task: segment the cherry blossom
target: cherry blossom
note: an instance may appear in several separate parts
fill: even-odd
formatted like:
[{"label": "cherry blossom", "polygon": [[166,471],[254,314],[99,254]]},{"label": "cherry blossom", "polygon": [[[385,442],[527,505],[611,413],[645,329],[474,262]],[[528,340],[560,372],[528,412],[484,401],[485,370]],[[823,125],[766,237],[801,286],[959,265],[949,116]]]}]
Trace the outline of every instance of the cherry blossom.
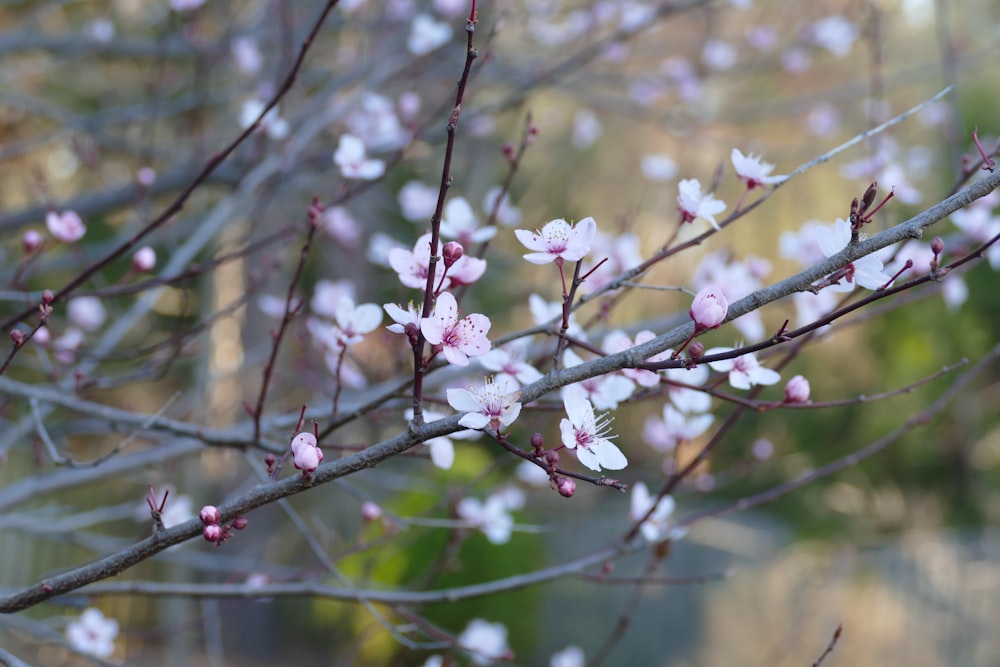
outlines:
[{"label": "cherry blossom", "polygon": [[355,296],[355,284],[349,280],[332,281],[325,279],[319,279],[313,287],[313,295],[310,301],[310,309],[317,315],[331,319],[335,318],[342,298],[347,297],[353,300]]},{"label": "cherry blossom", "polygon": [[70,210],[66,210],[60,214],[53,211],[46,213],[46,226],[53,237],[62,242],[67,243],[74,243],[82,238],[86,232],[86,226],[78,214],[74,211]]},{"label": "cherry blossom", "polygon": [[[587,397],[595,408],[603,410],[612,410],[617,408],[620,402],[624,401],[632,395],[636,387],[635,383],[623,375],[614,373],[590,377],[576,384],[584,389]],[[566,369],[581,364],[584,360],[571,349],[567,349],[563,356],[563,364]]]},{"label": "cherry blossom", "polygon": [[[455,447],[452,439],[459,439],[466,440],[478,438],[481,434],[477,431],[471,430],[464,430],[444,436],[432,438],[424,443],[428,448],[432,463],[436,467],[442,469],[450,469],[454,463],[455,455]],[[443,419],[448,415],[431,410],[425,409],[423,413],[424,422],[429,423]],[[403,413],[408,422],[413,419],[413,409],[409,408]]]},{"label": "cherry blossom", "polygon": [[[746,390],[755,385],[773,385],[780,381],[780,374],[773,370],[761,367],[754,353],[749,353],[735,358],[709,362],[710,367],[718,372],[728,373],[729,384],[734,388]],[[706,355],[712,355],[730,352],[735,348],[723,347],[719,347],[706,350]]]},{"label": "cherry blossom", "polygon": [[[655,338],[656,334],[649,330],[644,330],[637,333],[634,342],[622,330],[614,330],[605,337],[602,347],[605,352],[612,354],[624,351],[645,343]],[[622,370],[623,375],[639,385],[648,388],[657,386],[660,382],[660,377],[657,372],[641,369],[627,368]],[[661,353],[651,357],[646,361],[655,362],[664,360],[669,357]]]},{"label": "cherry blossom", "polygon": [[397,333],[406,333],[406,329],[408,325],[413,325],[414,330],[418,330],[421,316],[421,310],[411,302],[407,304],[406,310],[395,304],[384,304],[383,308],[395,323],[387,327],[388,330]]},{"label": "cherry blossom", "polygon": [[445,358],[451,363],[458,366],[468,366],[470,356],[477,357],[486,354],[491,347],[486,335],[491,325],[489,318],[482,314],[474,313],[460,320],[457,302],[451,293],[445,292],[440,295],[430,316],[421,319],[420,326],[426,340],[433,345],[440,345]]},{"label": "cherry blossom", "polygon": [[456,410],[465,413],[458,424],[470,429],[489,429],[499,433],[502,427],[508,427],[520,414],[521,404],[518,400],[520,396],[516,383],[506,376],[501,376],[485,382],[482,388],[472,388],[466,389],[456,388],[448,389],[446,393],[449,405]]},{"label": "cherry blossom", "polygon": [[760,157],[749,154],[745,156],[738,149],[732,148],[731,159],[739,180],[745,182],[748,190],[752,190],[758,187],[779,183],[785,180],[786,176],[768,176],[774,168],[773,164],[762,162]]},{"label": "cherry blossom", "polygon": [[496,373],[497,379],[506,378],[516,387],[530,384],[540,379],[544,376],[533,366],[524,360],[527,350],[527,339],[520,339],[509,344],[502,348],[491,349],[487,354],[479,358],[479,362],[485,369]]},{"label": "cherry blossom", "polygon": [[67,306],[67,315],[70,322],[84,331],[89,332],[95,331],[101,327],[105,321],[107,315],[106,310],[100,299],[92,296],[84,296],[71,299]]},{"label": "cherry blossom", "polygon": [[234,39],[230,46],[231,54],[237,66],[244,74],[253,75],[259,72],[263,63],[263,58],[256,42],[252,37],[242,36]]},{"label": "cherry blossom", "polygon": [[587,217],[573,225],[562,219],[551,220],[540,231],[514,230],[518,239],[527,249],[535,251],[522,256],[531,263],[539,265],[559,260],[578,261],[590,252],[590,244],[596,232],[596,223],[592,217]]},{"label": "cherry blossom", "polygon": [[583,388],[574,384],[564,388],[562,394],[567,417],[561,420],[560,427],[562,443],[569,449],[575,450],[578,458],[582,464],[592,470],[599,471],[603,468],[615,470],[623,469],[627,464],[627,459],[618,447],[611,442],[610,427],[611,419],[606,415],[595,415],[594,408],[587,398]]},{"label": "cherry blossom", "polygon": [[675,501],[671,496],[667,495],[657,500],[653,509],[654,500],[643,482],[638,482],[633,485],[630,506],[630,516],[633,521],[639,521],[649,513],[648,517],[640,526],[640,530],[645,540],[650,543],[657,543],[670,539],[674,539],[683,535],[683,530],[672,526],[669,521],[675,509]]},{"label": "cherry blossom", "polygon": [[509,497],[502,493],[497,493],[489,495],[485,502],[473,497],[462,498],[456,506],[456,512],[458,516],[472,527],[479,529],[492,544],[505,544],[510,540],[514,525],[513,517],[510,512],[519,508],[517,498]]},{"label": "cherry blossom", "polygon": [[[529,308],[535,325],[550,325],[554,322],[561,322],[562,316],[562,304],[558,302],[548,302],[539,295],[532,293],[529,297]],[[576,319],[575,314],[571,314],[569,319],[567,333],[569,335],[586,341],[586,333]]]},{"label": "cherry blossom", "polygon": [[[286,138],[290,130],[288,122],[279,116],[279,108],[275,105],[260,120],[259,128],[264,130],[271,140],[280,140]],[[260,117],[266,107],[266,103],[256,98],[250,98],[244,102],[239,115],[239,123],[242,128],[249,128]]]},{"label": "cherry blossom", "polygon": [[435,210],[438,196],[438,190],[417,180],[413,180],[406,183],[397,193],[397,197],[403,216],[412,222],[423,221],[429,221]]},{"label": "cherry blossom", "polygon": [[[720,289],[728,302],[733,303],[761,288],[763,279],[771,270],[770,263],[763,259],[751,256],[739,260],[733,259],[731,252],[719,251],[705,255],[698,265],[692,277],[692,283],[697,290],[712,284]],[[746,339],[758,340],[764,337],[765,333],[764,325],[758,310],[753,310],[733,320],[733,324]]]},{"label": "cherry blossom", "polygon": [[316,470],[319,464],[324,459],[322,450],[319,447],[315,435],[307,432],[300,432],[291,440],[291,448],[293,455],[293,462],[295,467],[303,471],[303,473],[310,473]]},{"label": "cherry blossom", "polygon": [[[848,271],[845,277],[837,283],[827,287],[831,292],[848,292],[853,290],[856,284],[871,290],[877,290],[890,281],[891,277],[883,272],[883,262],[873,253],[857,259],[852,262],[845,267]],[[837,254],[847,247],[851,239],[851,231],[849,223],[838,218],[832,227],[825,226],[818,231],[817,243],[827,258]]]},{"label": "cherry blossom", "polygon": [[351,297],[345,295],[341,297],[335,312],[336,327],[334,331],[340,344],[345,347],[356,344],[362,341],[365,335],[376,329],[382,323],[382,310],[374,303],[356,305]]},{"label": "cherry blossom", "polygon": [[834,14],[814,23],[812,27],[812,37],[814,42],[836,56],[843,57],[850,53],[854,43],[858,37],[858,30],[856,26],[839,14]]},{"label": "cherry blossom", "polygon": [[119,631],[119,624],[117,620],[105,617],[99,609],[91,607],[86,609],[78,618],[68,622],[66,629],[66,637],[71,646],[77,651],[100,658],[108,658],[115,652],[114,641]]},{"label": "cherry blossom", "polygon": [[716,328],[724,321],[728,311],[728,301],[720,288],[715,285],[708,285],[697,293],[689,310],[689,314],[695,325],[695,331],[699,332]]},{"label": "cherry blossom", "polygon": [[[511,204],[509,195],[507,194],[500,198],[502,191],[502,186],[496,185],[490,188],[484,197],[482,207],[489,214],[493,214],[494,209],[496,209],[496,221],[500,224],[508,227],[518,224],[521,220],[522,216],[520,210]],[[497,201],[500,197],[499,208],[497,209]]]},{"label": "cherry blossom", "polygon": [[[399,276],[400,281],[403,285],[416,289],[425,289],[430,260],[430,248],[431,234],[427,233],[418,238],[411,251],[401,248],[394,248],[389,251],[388,256],[389,265]],[[451,282],[446,277],[442,283],[441,278],[445,270],[443,262],[436,262],[434,285],[436,287],[440,284],[442,289],[447,289]]]},{"label": "cherry blossom", "polygon": [[715,417],[709,414],[693,415],[685,415],[669,403],[665,403],[661,417],[650,416],[646,421],[643,430],[643,439],[654,449],[663,453],[672,452],[678,445],[692,440],[700,436],[710,427]]},{"label": "cherry blossom", "polygon": [[448,268],[447,277],[450,285],[469,285],[474,283],[482,277],[487,267],[487,262],[483,259],[463,255]]},{"label": "cherry blossom", "polygon": [[497,230],[494,226],[480,226],[471,206],[466,199],[459,197],[450,199],[445,207],[440,228],[440,232],[443,237],[456,240],[465,246],[486,241],[494,237]]},{"label": "cherry blossom", "polygon": [[383,161],[368,158],[366,148],[362,140],[352,134],[344,134],[340,138],[337,150],[334,154],[334,162],[339,166],[344,177],[350,179],[373,180],[383,176],[385,165]]},{"label": "cherry blossom", "polygon": [[433,17],[427,14],[419,13],[412,20],[410,33],[407,40],[407,48],[413,55],[422,56],[435,50],[450,41],[452,36],[452,29],[447,23],[435,21]]},{"label": "cherry blossom", "polygon": [[469,651],[472,662],[481,666],[485,666],[505,657],[510,651],[507,641],[508,632],[505,626],[499,623],[492,623],[479,619],[472,619],[458,638],[458,645]]},{"label": "cherry blossom", "polygon": [[330,237],[346,247],[353,247],[357,244],[361,233],[359,224],[346,207],[340,206],[332,206],[324,211],[319,219],[319,226]]},{"label": "cherry blossom", "polygon": [[672,180],[678,174],[678,168],[676,163],[669,155],[663,154],[649,154],[642,157],[641,164],[641,169],[645,177],[649,180],[655,182],[666,182]]},{"label": "cherry blossom", "polygon": [[702,218],[708,221],[716,230],[721,230],[714,216],[725,210],[726,205],[723,201],[715,199],[711,193],[702,194],[702,187],[698,179],[684,179],[679,182],[678,187],[679,193],[677,199],[679,210],[681,214],[682,222],[690,222],[698,218]]},{"label": "cherry blossom", "polygon": [[579,646],[571,645],[551,655],[550,660],[549,667],[585,667],[585,653]]},{"label": "cherry blossom", "polygon": [[[663,374],[668,382],[669,397],[674,406],[679,410],[685,413],[703,413],[708,411],[711,405],[711,397],[704,392],[686,387],[682,387],[669,384],[671,382],[677,382],[692,386],[700,386],[708,379],[709,371],[705,365],[700,365],[689,368],[672,368],[664,370]],[[667,350],[664,354],[669,358],[674,350]]]}]

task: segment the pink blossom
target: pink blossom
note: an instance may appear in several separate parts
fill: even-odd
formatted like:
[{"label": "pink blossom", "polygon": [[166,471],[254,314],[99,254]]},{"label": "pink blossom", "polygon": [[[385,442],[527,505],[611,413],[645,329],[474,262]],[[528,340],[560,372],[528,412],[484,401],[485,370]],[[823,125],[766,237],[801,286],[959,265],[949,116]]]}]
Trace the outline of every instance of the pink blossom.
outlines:
[{"label": "pink blossom", "polygon": [[596,223],[591,216],[579,221],[575,226],[561,219],[551,220],[540,231],[514,230],[518,239],[527,249],[535,251],[524,255],[525,260],[539,265],[559,260],[578,261],[590,252],[590,244],[596,232]]},{"label": "pink blossom", "polygon": [[563,388],[563,402],[568,416],[560,421],[561,440],[565,447],[575,450],[581,463],[592,470],[599,471],[603,468],[615,470],[623,469],[627,464],[627,459],[618,447],[611,442],[610,427],[611,419],[604,415],[596,416],[592,405],[586,397],[583,387],[574,384]]},{"label": "pink blossom", "polygon": [[433,345],[440,345],[445,358],[454,365],[467,366],[469,356],[477,357],[486,354],[490,348],[490,343],[486,335],[491,325],[489,318],[482,314],[474,313],[460,320],[457,302],[451,293],[445,291],[438,298],[433,311],[429,317],[421,319],[420,327],[425,339]]},{"label": "pink blossom", "polygon": [[418,329],[421,315],[420,309],[410,302],[405,310],[399,306],[391,303],[383,305],[383,308],[396,324],[389,325],[387,329],[395,333],[406,333],[407,326],[412,325],[414,330]]},{"label": "pink blossom", "polygon": [[516,507],[511,507],[503,495],[494,494],[488,497],[485,502],[475,498],[469,497],[461,499],[455,508],[458,516],[471,526],[482,531],[490,542],[494,544],[504,544],[510,540],[514,524],[513,517],[509,512]]},{"label": "pink blossom", "polygon": [[708,221],[718,231],[720,228],[714,216],[725,210],[726,205],[723,201],[715,199],[711,193],[702,194],[702,187],[698,179],[684,179],[679,182],[678,187],[679,193],[677,199],[679,210],[681,214],[682,222],[690,222],[698,218],[702,218]]},{"label": "pink blossom", "polygon": [[84,296],[71,299],[67,306],[67,315],[70,322],[84,331],[93,332],[100,328],[106,320],[107,314],[105,307],[99,298],[91,296]]},{"label": "pink blossom", "polygon": [[[509,194],[505,194],[501,199],[500,197],[502,190],[501,186],[492,186],[487,192],[483,200],[483,209],[489,214],[493,214],[494,209],[496,209],[496,221],[500,224],[507,227],[515,225],[519,223],[522,217],[520,210],[511,204]],[[499,208],[496,207],[499,198]]]},{"label": "pink blossom", "polygon": [[677,410],[672,404],[666,403],[662,412],[662,417],[649,417],[644,424],[643,433],[643,439],[655,450],[665,453],[673,451],[678,445],[692,440],[703,434],[711,425],[714,420],[713,416],[709,414],[695,415],[686,415]]},{"label": "pink blossom", "polygon": [[493,348],[485,355],[479,358],[479,363],[486,369],[498,374],[497,379],[506,378],[516,387],[533,383],[543,377],[541,373],[524,359],[527,353],[526,339],[521,339],[501,348]]},{"label": "pink blossom", "polygon": [[82,238],[86,232],[86,226],[78,214],[75,211],[67,210],[60,214],[53,211],[48,212],[46,216],[46,226],[53,237],[60,241],[67,243],[74,243]]},{"label": "pink blossom", "polygon": [[411,30],[407,40],[407,47],[412,54],[419,56],[425,55],[435,50],[450,41],[452,36],[452,29],[447,23],[435,21],[429,14],[420,13],[415,16],[411,24]]},{"label": "pink blossom", "polygon": [[[870,254],[859,258],[847,265],[849,272],[841,281],[827,288],[832,292],[849,292],[853,290],[856,284],[871,290],[877,290],[890,281],[890,276],[883,272],[883,264],[876,254]],[[825,226],[817,231],[817,241],[822,252],[828,257],[836,255],[847,247],[851,239],[851,231],[849,223],[838,218],[832,227]]]},{"label": "pink blossom", "polygon": [[487,265],[486,260],[465,255],[463,255],[456,260],[453,265],[449,267],[447,275],[448,280],[451,285],[469,285],[474,283],[480,279],[485,272]]},{"label": "pink blossom", "polygon": [[464,389],[448,389],[446,393],[449,405],[456,410],[465,413],[458,424],[470,429],[489,429],[499,433],[502,427],[509,426],[520,414],[521,404],[518,400],[520,393],[515,383],[505,376],[501,376],[492,380],[487,381],[481,389],[474,388]]},{"label": "pink blossom", "polygon": [[99,609],[91,607],[87,609],[76,619],[68,623],[66,629],[66,637],[71,646],[79,652],[95,656],[102,659],[110,657],[115,651],[114,640],[117,636],[119,631],[119,623],[114,619],[106,618]]},{"label": "pink blossom", "polygon": [[643,482],[638,482],[633,485],[630,507],[630,518],[634,521],[638,521],[649,515],[640,526],[640,530],[645,540],[650,543],[657,543],[676,538],[683,534],[683,530],[672,526],[669,520],[675,509],[675,500],[667,494],[655,502],[647,487]]},{"label": "pink blossom", "polygon": [[[401,248],[394,248],[389,251],[388,256],[389,265],[397,273],[402,284],[415,289],[425,289],[430,260],[430,246],[431,234],[427,233],[418,238],[411,251]],[[436,288],[440,282],[444,269],[443,262],[436,262],[434,285]],[[441,288],[446,289],[451,283],[446,277]]]},{"label": "pink blossom", "polygon": [[263,129],[271,140],[280,140],[286,138],[290,131],[289,123],[279,115],[279,110],[277,106],[273,107],[262,117],[266,104],[257,98],[251,98],[245,101],[239,116],[239,125],[244,128],[249,128],[260,118],[258,129]]},{"label": "pink blossom", "polygon": [[807,379],[801,375],[796,375],[787,382],[785,389],[785,403],[803,403],[808,402],[810,394],[810,385]]},{"label": "pink blossom", "polygon": [[[730,385],[735,388],[746,390],[755,385],[773,385],[780,381],[780,374],[773,370],[761,367],[754,353],[750,353],[731,359],[709,362],[710,367],[717,371],[728,373]],[[722,347],[706,350],[706,355],[718,354],[732,351],[734,348]]]},{"label": "pink blossom", "polygon": [[472,620],[458,638],[458,644],[470,653],[472,662],[480,666],[484,666],[492,664],[496,661],[504,658],[510,651],[507,641],[508,629],[501,623],[491,623],[477,618]]},{"label": "pink blossom", "polygon": [[422,221],[429,221],[434,212],[438,196],[438,190],[417,180],[408,181],[399,191],[397,197],[403,216],[411,222]]},{"label": "pink blossom", "polygon": [[708,285],[697,293],[689,310],[689,315],[694,322],[696,333],[718,327],[725,320],[728,309],[728,301],[720,288],[715,285]]},{"label": "pink blossom", "polygon": [[[645,343],[655,338],[655,333],[649,330],[644,330],[637,333],[634,344],[627,334],[620,330],[616,330],[609,333],[605,338],[602,346],[605,352],[612,354],[624,351]],[[641,369],[627,368],[622,371],[623,375],[641,386],[649,388],[657,386],[660,382],[660,376],[657,372]],[[648,361],[655,362],[667,359],[662,353],[649,358]]]},{"label": "pink blossom", "polygon": [[334,162],[339,166],[344,177],[350,179],[373,180],[382,176],[385,169],[384,161],[368,158],[366,148],[362,140],[352,134],[345,134],[340,137],[338,147],[334,155]]},{"label": "pink blossom", "polygon": [[762,162],[760,157],[749,154],[745,156],[738,149],[733,148],[731,154],[732,163],[739,179],[746,183],[748,191],[760,187],[785,181],[786,176],[768,176],[774,168],[773,164]]},{"label": "pink blossom", "polygon": [[[595,376],[584,380],[576,384],[584,389],[586,396],[591,402],[595,408],[603,410],[612,410],[617,408],[619,403],[629,398],[635,390],[636,386],[634,382],[625,376],[616,373]],[[563,356],[563,364],[566,369],[583,363],[583,359],[572,350],[567,348]]]},{"label": "pink blossom", "polygon": [[42,241],[42,235],[36,230],[28,230],[23,233],[21,241],[24,252],[31,253],[41,245]]},{"label": "pink blossom", "polygon": [[455,239],[466,246],[487,241],[495,236],[497,230],[496,226],[480,226],[471,206],[466,199],[458,196],[449,200],[445,207],[441,221],[440,232],[444,238]]},{"label": "pink blossom", "polygon": [[376,329],[382,322],[382,310],[374,303],[355,305],[353,300],[348,296],[342,296],[335,312],[336,326],[334,331],[340,344],[344,346],[354,345],[362,341],[365,335]]}]

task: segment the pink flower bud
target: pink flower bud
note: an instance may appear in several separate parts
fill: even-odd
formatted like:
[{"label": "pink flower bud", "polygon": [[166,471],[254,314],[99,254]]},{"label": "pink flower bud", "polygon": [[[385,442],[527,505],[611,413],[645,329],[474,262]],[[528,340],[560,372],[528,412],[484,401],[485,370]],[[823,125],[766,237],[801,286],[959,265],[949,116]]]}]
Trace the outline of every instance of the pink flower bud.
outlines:
[{"label": "pink flower bud", "polygon": [[204,525],[203,532],[203,536],[206,541],[213,542],[218,544],[222,540],[223,532],[222,528],[218,524]]},{"label": "pink flower bud", "polygon": [[200,520],[207,526],[217,524],[221,521],[221,515],[217,507],[209,505],[206,505],[200,510],[199,515]]},{"label": "pink flower bud", "polygon": [[689,311],[689,315],[695,323],[695,330],[698,332],[716,328],[724,321],[728,310],[728,301],[720,288],[714,285],[708,285],[696,294]]},{"label": "pink flower bud", "polygon": [[234,529],[238,530],[242,530],[246,528],[249,522],[244,516],[237,516],[233,521],[231,525]]},{"label": "pink flower bud", "polygon": [[464,249],[462,245],[455,241],[450,241],[444,245],[442,252],[445,267],[448,268],[455,264],[464,254]]},{"label": "pink flower bud", "polygon": [[22,236],[22,247],[25,253],[30,253],[39,247],[42,242],[42,236],[37,230],[26,230]]},{"label": "pink flower bud", "polygon": [[550,467],[555,467],[559,463],[560,457],[557,451],[553,450],[546,451],[544,456],[546,463],[548,463]]},{"label": "pink flower bud", "polygon": [[789,380],[785,388],[785,403],[804,403],[809,400],[810,392],[810,386],[808,380],[801,375],[797,375]]},{"label": "pink flower bud", "polygon": [[371,523],[382,517],[382,509],[376,503],[369,501],[367,501],[362,504],[361,511],[362,519],[367,523]]},{"label": "pink flower bud", "polygon": [[150,246],[144,246],[135,252],[132,259],[132,267],[135,272],[140,273],[152,271],[156,264],[156,253]]},{"label": "pink flower bud", "polygon": [[318,198],[314,197],[310,205],[307,210],[308,217],[311,224],[316,225],[322,216],[325,208]]},{"label": "pink flower bud", "polygon": [[291,442],[291,448],[293,452],[303,446],[316,447],[317,443],[316,437],[312,433],[306,432],[301,432],[294,436]]},{"label": "pink flower bud", "polygon": [[937,236],[932,240],[931,245],[932,252],[936,255],[940,255],[943,251],[945,247],[944,241],[941,237]]},{"label": "pink flower bud", "polygon": [[16,347],[20,347],[24,343],[26,338],[26,334],[22,331],[17,329],[12,329],[9,334],[10,338]]},{"label": "pink flower bud", "polygon": [[536,453],[540,454],[544,445],[544,438],[541,433],[536,432],[532,434],[530,439],[530,443],[532,447]]},{"label": "pink flower bud", "polygon": [[691,360],[697,360],[704,356],[705,348],[703,344],[699,341],[695,341],[690,344],[687,351],[689,356]]},{"label": "pink flower bud", "polygon": [[43,304],[47,306],[53,302],[54,298],[54,294],[49,288],[43,291],[41,299]]},{"label": "pink flower bud", "polygon": [[575,482],[573,479],[562,477],[558,477],[556,481],[558,493],[565,498],[570,498],[575,494],[576,486]]},{"label": "pink flower bud", "polygon": [[317,468],[323,459],[323,450],[312,445],[301,445],[298,447],[292,447],[292,461],[298,469],[304,472],[311,472]]}]

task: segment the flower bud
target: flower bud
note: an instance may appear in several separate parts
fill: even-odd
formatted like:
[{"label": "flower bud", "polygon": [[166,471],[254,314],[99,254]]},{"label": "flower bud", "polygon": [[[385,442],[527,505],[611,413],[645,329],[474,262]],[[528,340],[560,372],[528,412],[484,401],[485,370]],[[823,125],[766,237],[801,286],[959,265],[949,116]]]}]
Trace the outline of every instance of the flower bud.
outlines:
[{"label": "flower bud", "polygon": [[536,432],[532,434],[530,439],[530,443],[532,447],[536,453],[540,454],[544,445],[544,438],[541,433]]},{"label": "flower bud", "polygon": [[546,451],[544,457],[547,464],[551,467],[555,467],[559,463],[560,457],[558,453],[554,450]]},{"label": "flower bud", "polygon": [[714,285],[709,285],[698,292],[692,303],[689,314],[695,324],[695,331],[699,332],[718,327],[725,319],[728,309],[728,301],[720,288]]},{"label": "flower bud", "polygon": [[54,294],[49,288],[43,291],[41,299],[43,304],[47,306],[53,302],[54,298]]},{"label": "flower bud", "polygon": [[304,446],[317,447],[317,442],[316,438],[312,433],[306,432],[301,432],[294,436],[291,442],[291,448],[293,452]]},{"label": "flower bud", "polygon": [[575,494],[576,486],[575,482],[572,478],[557,477],[556,480],[557,489],[560,495],[566,498],[570,498]]},{"label": "flower bud", "polygon": [[26,334],[22,331],[17,329],[12,329],[9,334],[10,338],[16,347],[20,347],[24,343],[26,338]]},{"label": "flower bud", "polygon": [[293,444],[293,462],[295,467],[301,470],[305,473],[310,473],[316,470],[319,464],[323,459],[323,451],[316,446],[303,444],[296,448]]},{"label": "flower bud", "polygon": [[221,542],[223,534],[222,528],[217,523],[204,526],[203,531],[203,536],[206,541],[213,542],[217,544]]},{"label": "flower bud", "polygon": [[247,527],[249,521],[243,516],[237,516],[233,521],[231,525],[234,529],[238,530],[242,530]]},{"label": "flower bud", "polygon": [[361,515],[364,522],[370,523],[378,520],[382,515],[382,510],[376,503],[369,501],[365,501],[361,508]]},{"label": "flower bud", "polygon": [[455,241],[450,241],[444,245],[442,252],[445,267],[448,268],[455,264],[464,254],[464,249],[462,245]]},{"label": "flower bud", "polygon": [[152,271],[156,264],[156,253],[150,246],[144,246],[136,251],[132,258],[132,268],[136,273],[140,273]]},{"label": "flower bud", "polygon": [[309,221],[312,225],[317,225],[325,209],[323,205],[316,196],[315,196],[307,210]]},{"label": "flower bud", "polygon": [[940,255],[943,251],[945,246],[943,240],[939,235],[932,240],[931,245],[932,252],[936,255]]},{"label": "flower bud", "polygon": [[687,350],[690,359],[695,360],[695,361],[703,357],[705,352],[705,348],[703,344],[699,341],[695,341],[691,344],[690,344]]},{"label": "flower bud", "polygon": [[785,388],[785,403],[804,403],[809,400],[810,392],[810,386],[808,381],[803,375],[797,375],[789,380]]},{"label": "flower bud", "polygon": [[30,253],[39,247],[42,242],[42,236],[37,230],[28,230],[23,233],[21,241],[23,249],[25,253]]},{"label": "flower bud", "polygon": [[209,505],[206,505],[200,510],[199,515],[200,520],[207,526],[217,524],[221,521],[221,515],[217,507]]}]

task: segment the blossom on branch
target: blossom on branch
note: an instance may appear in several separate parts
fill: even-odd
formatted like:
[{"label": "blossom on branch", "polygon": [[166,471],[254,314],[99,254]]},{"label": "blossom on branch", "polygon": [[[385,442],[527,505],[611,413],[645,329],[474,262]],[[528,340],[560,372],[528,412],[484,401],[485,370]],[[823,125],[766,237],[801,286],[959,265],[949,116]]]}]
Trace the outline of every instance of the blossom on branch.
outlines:
[{"label": "blossom on branch", "polygon": [[649,513],[648,517],[640,526],[640,530],[645,540],[650,543],[658,543],[670,539],[674,539],[683,535],[683,530],[672,526],[669,521],[675,509],[675,502],[671,495],[664,496],[655,502],[646,486],[643,482],[638,482],[633,485],[630,506],[630,516],[633,521],[639,521]]},{"label": "blossom on branch", "polygon": [[456,388],[448,389],[446,393],[449,405],[457,411],[467,413],[459,420],[460,425],[470,429],[489,429],[499,433],[502,427],[508,426],[520,415],[521,405],[518,401],[520,394],[516,384],[506,375],[485,382],[483,387],[479,389],[474,388],[464,389]]},{"label": "blossom on branch", "polygon": [[695,331],[699,332],[716,328],[722,324],[726,317],[729,303],[721,289],[715,285],[708,285],[697,293],[689,310],[689,314],[695,325]]},{"label": "blossom on branch", "polygon": [[786,176],[768,176],[774,168],[773,164],[762,162],[761,158],[752,154],[743,155],[738,149],[732,148],[731,159],[739,180],[745,182],[748,190],[752,190],[758,187],[779,183],[785,180]]},{"label": "blossom on branch", "polygon": [[[874,253],[856,259],[845,267],[846,272],[845,277],[835,284],[829,285],[828,290],[835,292],[851,292],[856,284],[871,290],[877,290],[890,281],[891,277],[883,272],[883,262]],[[839,217],[832,226],[824,226],[814,231],[817,235],[816,241],[827,258],[832,257],[846,248],[851,240],[851,231],[850,224]]]},{"label": "blossom on branch", "polygon": [[528,262],[539,265],[555,261],[578,261],[590,252],[590,244],[596,232],[596,223],[592,217],[587,217],[573,225],[562,219],[556,219],[546,223],[540,231],[515,230],[515,234],[520,242],[533,252],[522,255]]},{"label": "blossom on branch", "polygon": [[679,192],[677,200],[682,222],[691,222],[699,217],[708,221],[717,230],[721,230],[714,216],[725,210],[726,204],[722,201],[717,199],[710,193],[703,194],[700,182],[696,179],[684,179],[679,182],[678,187]]},{"label": "blossom on branch", "polygon": [[594,408],[587,398],[583,388],[574,384],[563,388],[563,402],[568,416],[560,421],[561,440],[564,446],[575,451],[581,463],[592,470],[599,471],[603,468],[618,470],[626,467],[627,459],[618,447],[611,442],[610,427],[611,419],[605,414],[595,415]]},{"label": "blossom on branch", "polygon": [[510,651],[507,641],[508,630],[502,623],[492,623],[479,619],[472,619],[458,638],[458,644],[469,652],[473,663],[482,666],[488,665],[507,656]]},{"label": "blossom on branch", "polygon": [[[749,353],[735,358],[709,362],[709,366],[713,369],[728,374],[729,383],[734,388],[746,390],[755,385],[773,385],[780,381],[780,374],[773,370],[761,367],[754,353]],[[706,350],[706,355],[718,354],[732,351],[735,348],[723,347],[719,347]]]},{"label": "blossom on branch", "polygon": [[468,366],[469,358],[485,355],[490,349],[490,342],[486,335],[491,325],[489,318],[482,314],[474,313],[460,320],[457,302],[451,293],[445,292],[440,295],[430,316],[421,319],[420,328],[426,340],[433,345],[440,345],[445,358],[451,363],[458,366]]},{"label": "blossom on branch", "polygon": [[337,150],[334,154],[334,162],[340,167],[343,177],[350,179],[373,180],[383,176],[385,165],[383,161],[368,158],[365,146],[362,140],[355,136],[348,134],[344,134],[340,138]]},{"label": "blossom on branch", "polygon": [[46,226],[54,238],[65,243],[74,243],[82,238],[86,232],[86,226],[78,214],[75,211],[67,210],[60,214],[53,211],[48,212],[46,216]]}]

